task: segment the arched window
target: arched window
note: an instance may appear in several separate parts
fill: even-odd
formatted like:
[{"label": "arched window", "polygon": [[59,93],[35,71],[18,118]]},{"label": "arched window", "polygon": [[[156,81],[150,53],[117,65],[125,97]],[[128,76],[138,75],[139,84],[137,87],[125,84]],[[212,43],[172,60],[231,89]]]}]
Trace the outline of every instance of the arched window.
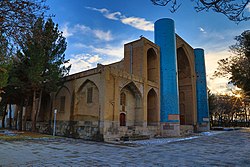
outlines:
[{"label": "arched window", "polygon": [[123,91],[120,95],[120,104],[122,107],[122,111],[125,112],[126,99],[126,95]]}]

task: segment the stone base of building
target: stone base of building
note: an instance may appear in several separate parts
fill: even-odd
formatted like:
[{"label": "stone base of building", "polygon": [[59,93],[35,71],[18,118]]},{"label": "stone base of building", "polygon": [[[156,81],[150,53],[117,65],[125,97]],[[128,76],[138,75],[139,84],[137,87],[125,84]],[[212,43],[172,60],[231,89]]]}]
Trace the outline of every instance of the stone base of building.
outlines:
[{"label": "stone base of building", "polygon": [[161,126],[161,136],[164,137],[176,136],[180,136],[180,124],[178,123],[161,123],[160,128]]},{"label": "stone base of building", "polygon": [[180,136],[185,136],[192,135],[195,131],[195,129],[193,125],[180,125]]},{"label": "stone base of building", "polygon": [[210,126],[209,122],[203,122],[205,123],[201,123],[197,124],[197,132],[202,132],[209,131],[210,130]]},{"label": "stone base of building", "polygon": [[[102,141],[103,141],[103,135],[101,134],[100,133],[98,126],[98,121],[57,121],[56,124],[56,136],[61,136],[75,138],[79,138],[87,140]],[[37,122],[36,126],[37,130],[37,132],[42,133],[49,134],[53,134],[53,123],[51,122]],[[26,130],[32,131],[31,130],[31,128],[32,122],[27,122],[26,126]]]},{"label": "stone base of building", "polygon": [[[147,126],[144,123],[143,126],[120,126],[118,122],[103,122],[101,123],[97,121],[56,121],[56,136],[61,136],[75,138],[80,138],[85,140],[104,141],[126,140],[130,140],[147,139],[155,137],[170,137],[190,135],[196,131],[200,132],[209,130],[209,123],[203,123],[197,125],[196,130],[193,125],[181,125],[178,123],[163,123],[153,126]],[[42,133],[53,135],[53,122],[49,122],[37,122],[37,132]],[[31,131],[31,124],[29,120],[26,125],[26,130]]]},{"label": "stone base of building", "polygon": [[129,140],[146,139],[161,135],[160,134],[160,130],[159,126],[147,126],[144,124],[141,125],[143,126],[121,126],[120,127],[119,122],[113,122],[109,121],[111,122],[105,122],[104,125],[104,139],[105,141],[124,140]]}]

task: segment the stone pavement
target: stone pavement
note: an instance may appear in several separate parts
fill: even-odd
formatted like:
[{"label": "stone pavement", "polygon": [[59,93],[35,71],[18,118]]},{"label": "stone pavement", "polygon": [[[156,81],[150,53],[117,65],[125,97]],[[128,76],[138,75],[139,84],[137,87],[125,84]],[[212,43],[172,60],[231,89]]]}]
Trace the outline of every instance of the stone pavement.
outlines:
[{"label": "stone pavement", "polygon": [[228,131],[211,135],[199,136],[183,140],[163,139],[135,142],[131,142],[124,144],[114,144],[93,142],[80,140],[63,138],[55,139],[30,140],[16,141],[0,141],[0,166],[42,166],[110,166],[172,166],[234,166],[250,166],[250,129],[242,129],[244,130]]}]

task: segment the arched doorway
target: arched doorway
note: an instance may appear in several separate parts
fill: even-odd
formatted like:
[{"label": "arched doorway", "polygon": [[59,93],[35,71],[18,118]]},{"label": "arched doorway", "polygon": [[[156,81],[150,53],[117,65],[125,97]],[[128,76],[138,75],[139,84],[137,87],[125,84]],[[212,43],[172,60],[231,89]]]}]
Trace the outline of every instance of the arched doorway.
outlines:
[{"label": "arched doorway", "polygon": [[126,126],[126,114],[124,113],[120,113],[120,126]]},{"label": "arched doorway", "polygon": [[[136,86],[133,82],[131,82],[125,86],[121,89],[120,98],[120,125],[123,126],[141,126],[143,125],[143,115],[142,104],[141,100],[142,100],[140,92]],[[122,120],[123,119],[125,119],[125,121]],[[125,123],[125,125],[124,125],[124,121]]]},{"label": "arched doorway", "polygon": [[153,90],[155,89],[151,89],[148,93],[147,98],[147,125],[153,126],[158,124],[158,114],[159,116],[157,104],[158,103],[157,100],[157,95],[155,91]]},{"label": "arched doorway", "polygon": [[193,89],[193,78],[194,72],[192,72],[192,68],[193,69],[190,64],[190,59],[189,61],[188,56],[183,48],[182,47],[178,49],[177,48],[177,52],[178,72],[178,76],[179,94],[179,98],[180,118],[180,124],[183,125],[193,125],[194,123],[194,115],[195,109],[194,107],[195,105]]},{"label": "arched doorway", "polygon": [[147,54],[147,79],[153,82],[157,82],[158,78],[157,69],[157,56],[153,48],[149,48],[151,49],[148,49]]}]

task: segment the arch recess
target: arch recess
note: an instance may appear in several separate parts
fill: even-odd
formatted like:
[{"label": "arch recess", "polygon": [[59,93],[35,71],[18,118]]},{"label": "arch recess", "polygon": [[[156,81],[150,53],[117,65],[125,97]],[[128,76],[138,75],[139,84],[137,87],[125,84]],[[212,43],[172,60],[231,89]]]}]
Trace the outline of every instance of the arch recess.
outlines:
[{"label": "arch recess", "polygon": [[76,93],[76,109],[75,116],[76,120],[80,120],[97,121],[99,118],[99,90],[95,83],[92,81],[88,79],[87,80],[83,82],[83,83],[79,88]]},{"label": "arch recess", "polygon": [[[130,83],[123,87],[120,92],[120,125],[123,126],[142,126],[143,124],[143,116],[142,103],[142,99],[141,94],[139,90],[133,82],[130,82]],[[124,119],[126,120],[121,120]],[[125,125],[124,123],[125,121]]]},{"label": "arch recess", "polygon": [[153,88],[148,92],[147,99],[147,124],[148,126],[152,126],[157,125],[159,121],[158,118],[159,113],[158,104],[158,100],[157,95],[154,89]]},{"label": "arch recess", "polygon": [[189,61],[191,61],[184,47],[181,47],[177,49],[177,54],[178,74],[178,78],[179,94],[179,98],[180,118],[180,124],[183,125],[194,125],[194,120],[195,110],[194,105],[195,107],[194,92],[194,77],[193,79],[194,74],[193,69],[195,68],[191,65],[194,65]]},{"label": "arch recess", "polygon": [[158,78],[157,63],[157,55],[154,50],[155,49],[151,48],[149,50],[148,48],[147,55],[147,79],[153,82],[157,82]]}]

